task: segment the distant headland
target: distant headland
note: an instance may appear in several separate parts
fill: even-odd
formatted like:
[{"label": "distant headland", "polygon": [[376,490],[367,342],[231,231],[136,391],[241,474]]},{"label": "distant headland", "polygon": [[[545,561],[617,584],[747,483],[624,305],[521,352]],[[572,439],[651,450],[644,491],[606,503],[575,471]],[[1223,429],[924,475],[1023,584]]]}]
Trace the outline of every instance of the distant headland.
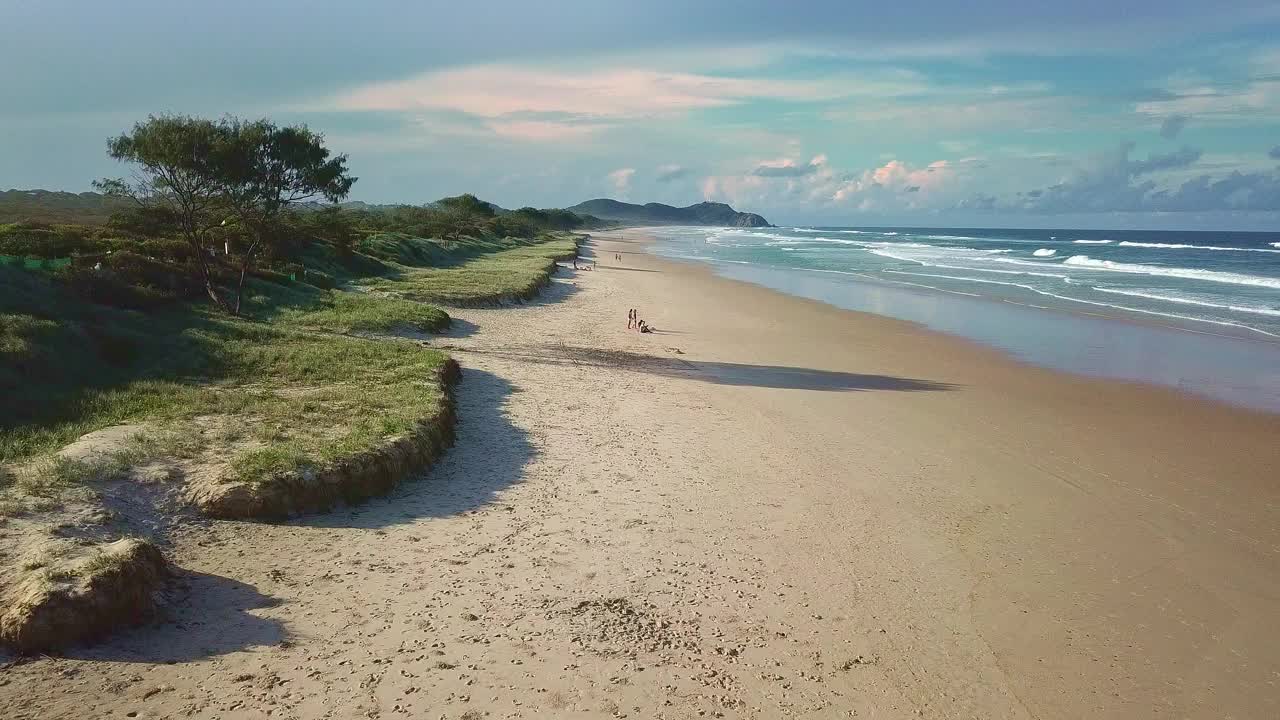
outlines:
[{"label": "distant headland", "polygon": [[773,226],[763,217],[754,213],[738,212],[725,203],[704,202],[681,208],[659,203],[649,203],[642,205],[601,198],[589,200],[565,209],[580,215],[589,215],[603,219],[629,223],[730,226],[735,227],[769,227]]}]

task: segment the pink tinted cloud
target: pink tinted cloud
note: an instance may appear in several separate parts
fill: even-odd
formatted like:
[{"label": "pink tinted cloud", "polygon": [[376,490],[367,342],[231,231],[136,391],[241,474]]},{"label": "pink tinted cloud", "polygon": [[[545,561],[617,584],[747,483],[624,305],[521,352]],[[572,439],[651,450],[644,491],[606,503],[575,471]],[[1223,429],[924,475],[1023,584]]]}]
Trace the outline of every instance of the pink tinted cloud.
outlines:
[{"label": "pink tinted cloud", "polygon": [[550,113],[605,118],[636,117],[667,114],[729,105],[755,98],[803,100],[834,97],[841,91],[831,83],[785,82],[754,78],[729,77],[629,68],[617,68],[576,72],[526,69],[512,66],[492,65],[429,72],[409,79],[369,85],[338,96],[331,103],[339,109],[374,111],[451,110],[491,118],[520,113]]},{"label": "pink tinted cloud", "polygon": [[492,120],[485,123],[486,127],[499,136],[515,140],[548,141],[578,139],[595,133],[607,127],[603,124],[591,123],[574,123],[532,120]]}]

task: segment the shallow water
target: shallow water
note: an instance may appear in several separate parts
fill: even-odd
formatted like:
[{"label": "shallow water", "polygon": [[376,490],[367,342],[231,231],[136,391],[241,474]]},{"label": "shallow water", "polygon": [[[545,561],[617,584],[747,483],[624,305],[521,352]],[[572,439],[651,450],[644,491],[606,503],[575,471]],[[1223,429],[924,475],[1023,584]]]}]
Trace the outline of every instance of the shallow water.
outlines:
[{"label": "shallow water", "polygon": [[[1170,386],[1245,407],[1280,412],[1280,251],[1280,237],[1272,234],[1161,233],[1057,231],[892,230],[779,228],[651,228],[659,254],[713,263],[721,274],[842,307],[908,320],[994,346],[1021,360],[1064,371]],[[1114,247],[1105,256],[1096,249],[1064,256],[1063,247]],[[1221,255],[1230,259],[1192,262],[1196,257]],[[1190,248],[1147,247],[1138,245],[1194,245]]]}]

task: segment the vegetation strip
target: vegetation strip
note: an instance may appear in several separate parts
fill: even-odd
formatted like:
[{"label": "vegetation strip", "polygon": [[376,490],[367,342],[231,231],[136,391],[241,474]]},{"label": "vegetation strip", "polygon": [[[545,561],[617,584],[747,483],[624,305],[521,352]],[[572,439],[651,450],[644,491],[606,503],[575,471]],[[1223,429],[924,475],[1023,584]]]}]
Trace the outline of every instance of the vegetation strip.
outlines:
[{"label": "vegetation strip", "polygon": [[409,475],[432,465],[453,442],[456,413],[453,390],[460,377],[460,367],[449,357],[436,371],[442,398],[435,414],[420,420],[406,433],[388,439],[366,450],[338,457],[318,467],[303,465],[278,470],[253,481],[219,478],[209,483],[193,486],[189,492],[190,501],[206,516],[225,519],[283,518],[294,514],[327,510],[343,502],[351,504],[385,493]]},{"label": "vegetation strip", "polygon": [[[24,651],[54,649],[145,618],[167,570],[161,549],[166,531],[191,511],[219,518],[281,518],[383,494],[405,477],[430,465],[453,441],[458,364],[423,341],[451,324],[448,313],[431,303],[472,304],[529,300],[550,281],[557,259],[575,258],[580,237],[569,231],[594,222],[563,211],[505,211],[466,194],[421,207],[347,208],[292,202],[313,190],[333,200],[350,187],[316,135],[263,123],[165,118],[142,124],[112,144],[114,154],[137,162],[151,181],[119,189],[109,217],[89,216],[82,225],[25,220],[0,226],[0,254],[25,260],[0,266],[0,390],[8,411],[0,420],[0,559],[0,641]],[[284,192],[236,163],[304,154],[299,171],[320,173]],[[191,149],[207,134],[244,159],[220,170],[169,152],[167,141]],[[188,208],[164,172],[211,173]]]}]

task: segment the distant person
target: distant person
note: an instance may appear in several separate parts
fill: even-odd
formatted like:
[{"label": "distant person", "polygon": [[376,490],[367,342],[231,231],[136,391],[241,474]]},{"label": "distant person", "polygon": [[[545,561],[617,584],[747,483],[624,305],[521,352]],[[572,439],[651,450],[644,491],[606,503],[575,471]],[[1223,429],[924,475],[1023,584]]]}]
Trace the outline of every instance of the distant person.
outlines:
[{"label": "distant person", "polygon": [[634,309],[629,309],[627,315],[627,329],[632,329],[634,322]]}]

